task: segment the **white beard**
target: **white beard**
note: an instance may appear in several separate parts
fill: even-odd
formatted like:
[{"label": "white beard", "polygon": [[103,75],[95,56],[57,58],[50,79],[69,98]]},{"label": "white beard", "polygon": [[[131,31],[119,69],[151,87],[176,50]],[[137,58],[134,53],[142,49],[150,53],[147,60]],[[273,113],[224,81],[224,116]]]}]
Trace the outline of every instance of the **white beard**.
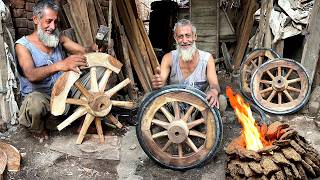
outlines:
[{"label": "white beard", "polygon": [[178,51],[179,58],[183,60],[184,62],[188,62],[192,60],[192,58],[195,53],[197,49],[196,44],[197,43],[193,42],[191,47],[190,47],[187,49],[185,49],[181,48],[181,47],[178,43],[176,47]]},{"label": "white beard", "polygon": [[59,42],[59,37],[60,33],[58,29],[57,29],[52,33],[54,34],[47,34],[42,30],[40,26],[38,26],[38,28],[37,33],[39,38],[41,42],[43,42],[45,46],[54,48],[58,46]]}]

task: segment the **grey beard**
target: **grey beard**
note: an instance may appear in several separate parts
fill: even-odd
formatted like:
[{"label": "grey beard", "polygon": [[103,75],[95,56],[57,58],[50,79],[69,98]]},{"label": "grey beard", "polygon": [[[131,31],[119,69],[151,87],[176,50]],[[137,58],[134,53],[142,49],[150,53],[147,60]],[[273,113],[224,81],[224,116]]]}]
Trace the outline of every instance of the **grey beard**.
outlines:
[{"label": "grey beard", "polygon": [[191,61],[193,56],[195,53],[197,49],[196,44],[194,41],[192,45],[190,48],[186,49],[182,49],[178,43],[176,47],[177,48],[179,57],[181,59],[185,62],[187,62]]},{"label": "grey beard", "polygon": [[45,46],[54,48],[58,46],[59,42],[59,37],[60,33],[58,29],[55,30],[52,35],[47,34],[39,27],[37,31],[38,36],[41,42],[43,42]]}]

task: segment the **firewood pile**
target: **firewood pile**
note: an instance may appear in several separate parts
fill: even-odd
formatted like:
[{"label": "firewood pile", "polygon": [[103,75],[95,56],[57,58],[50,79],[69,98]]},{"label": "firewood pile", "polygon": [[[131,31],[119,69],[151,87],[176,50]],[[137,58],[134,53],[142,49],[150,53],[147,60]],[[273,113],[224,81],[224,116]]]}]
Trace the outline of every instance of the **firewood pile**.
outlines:
[{"label": "firewood pile", "polygon": [[[138,98],[137,92],[140,88],[141,92],[147,92],[151,91],[151,79],[157,66],[160,66],[142,21],[139,16],[135,0],[119,0],[115,1],[101,0],[82,0],[76,1],[68,0],[62,5],[65,16],[64,20],[68,22],[75,33],[75,39],[84,46],[88,46],[95,42],[95,36],[100,25],[108,26],[109,32],[106,44],[107,48],[107,53],[115,57],[123,63],[122,71],[119,76],[119,81],[129,78],[131,82],[126,90],[128,93],[130,99],[137,100]],[[133,79],[138,77],[138,80]]]},{"label": "firewood pile", "polygon": [[318,152],[301,136],[287,124],[276,121],[268,126],[263,123],[260,127],[260,134],[265,137],[266,140],[270,142],[270,145],[263,148],[257,151],[247,150],[244,139],[242,136],[235,139],[225,148],[228,158],[226,170],[226,175],[227,179],[276,179],[280,180],[289,179],[306,179],[318,177],[320,176],[320,157]]}]

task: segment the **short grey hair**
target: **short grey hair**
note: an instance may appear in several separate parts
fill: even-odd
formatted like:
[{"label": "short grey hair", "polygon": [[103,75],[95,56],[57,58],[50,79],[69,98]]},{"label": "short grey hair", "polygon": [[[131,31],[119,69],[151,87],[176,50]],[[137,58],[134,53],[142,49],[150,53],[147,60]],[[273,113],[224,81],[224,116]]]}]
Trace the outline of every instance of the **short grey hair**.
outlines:
[{"label": "short grey hair", "polygon": [[39,0],[35,5],[33,8],[33,15],[35,16],[39,16],[37,17],[42,18],[43,16],[43,10],[47,8],[49,8],[55,11],[59,12],[60,8],[58,4],[57,4],[52,0]]},{"label": "short grey hair", "polygon": [[173,32],[176,33],[177,26],[178,27],[191,25],[192,26],[192,30],[193,34],[196,34],[196,27],[192,24],[190,20],[186,19],[182,19],[178,21],[175,25],[173,29]]}]

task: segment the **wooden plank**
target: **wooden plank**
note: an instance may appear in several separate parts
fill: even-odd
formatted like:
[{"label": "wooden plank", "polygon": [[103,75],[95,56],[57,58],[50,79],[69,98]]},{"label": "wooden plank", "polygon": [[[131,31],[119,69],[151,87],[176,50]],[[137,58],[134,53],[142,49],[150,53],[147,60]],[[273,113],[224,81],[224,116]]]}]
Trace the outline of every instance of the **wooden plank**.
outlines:
[{"label": "wooden plank", "polygon": [[88,16],[90,24],[91,31],[92,35],[92,38],[95,39],[96,34],[99,27],[97,19],[97,15],[95,9],[94,3],[93,0],[86,0],[86,1]]},{"label": "wooden plank", "polygon": [[311,15],[307,29],[308,32],[306,36],[306,39],[302,55],[301,64],[306,68],[307,74],[308,72],[310,82],[312,83],[314,78],[317,62],[319,58],[320,42],[319,43],[320,31],[320,0],[315,0],[314,3],[312,10]]},{"label": "wooden plank", "polygon": [[109,0],[108,19],[108,25],[109,29],[107,41],[108,43],[108,52],[110,55],[113,48],[112,41],[111,41],[112,25],[112,0]]},{"label": "wooden plank", "polygon": [[80,0],[76,1],[68,0],[68,2],[70,6],[71,15],[74,20],[75,26],[78,30],[75,32],[80,32],[81,35],[78,36],[83,39],[83,46],[87,46],[93,44],[94,41],[93,41],[88,14],[85,0]]},{"label": "wooden plank", "polygon": [[155,69],[159,66],[159,62],[155,53],[152,45],[150,40],[144,27],[143,23],[141,19],[137,19],[138,27],[139,25],[140,32],[143,38],[143,40],[145,44],[148,54],[149,58],[150,61],[152,66],[153,72],[155,72]]},{"label": "wooden plank", "polygon": [[106,21],[104,17],[104,15],[102,11],[101,7],[98,1],[99,0],[93,0],[95,7],[98,21],[100,25],[107,25]]},{"label": "wooden plank", "polygon": [[134,100],[137,100],[138,98],[138,94],[137,94],[135,85],[134,78],[130,61],[128,49],[128,46],[124,37],[125,35],[123,28],[122,27],[120,34],[120,35],[123,51],[124,61],[123,59],[124,65],[124,70],[126,77],[128,77],[130,80],[129,88],[128,89],[129,97]]},{"label": "wooden plank", "polygon": [[65,4],[64,6],[63,4],[63,9],[71,26],[74,29],[77,41],[79,44],[84,45],[84,43],[82,39],[81,37],[80,39],[80,34],[82,33],[80,33],[78,28],[76,28],[76,25],[73,18],[72,17],[71,13],[70,6],[69,4]]},{"label": "wooden plank", "polygon": [[239,69],[240,67],[241,62],[244,56],[248,41],[249,41],[250,35],[253,26],[254,18],[253,20],[253,15],[255,12],[257,8],[257,4],[255,0],[252,0],[248,1],[244,8],[243,13],[246,13],[242,23],[241,24],[240,30],[237,35],[238,40],[236,41],[238,42],[234,56],[234,65],[235,69]]},{"label": "wooden plank", "polygon": [[7,162],[7,157],[6,153],[2,150],[0,148],[0,180],[4,179],[3,178],[3,174],[6,168]]},{"label": "wooden plank", "polygon": [[0,148],[7,156],[7,170],[12,172],[16,172],[20,170],[20,166],[21,158],[19,151],[13,146],[9,144],[2,142],[0,142]]},{"label": "wooden plank", "polygon": [[0,22],[0,65],[0,108],[1,114],[0,125],[0,129],[3,124],[9,122],[10,120],[10,111],[8,101],[6,101],[6,93],[7,91],[6,84],[8,77],[8,69],[7,59],[5,51],[3,33],[2,22]]}]

